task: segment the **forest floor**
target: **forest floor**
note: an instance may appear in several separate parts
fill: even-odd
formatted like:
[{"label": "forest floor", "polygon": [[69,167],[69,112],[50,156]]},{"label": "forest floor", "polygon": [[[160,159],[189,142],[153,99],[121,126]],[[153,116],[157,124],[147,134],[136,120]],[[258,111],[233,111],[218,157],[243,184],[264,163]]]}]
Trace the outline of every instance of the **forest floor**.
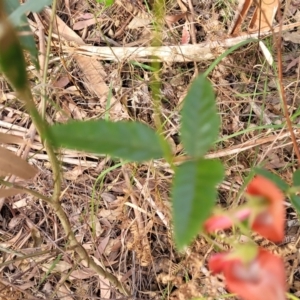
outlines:
[{"label": "forest floor", "polygon": [[[156,114],[150,86],[155,66],[148,55],[140,56],[141,49],[146,49],[155,43],[165,46],[190,45],[191,49],[198,44],[218,42],[221,46],[208,48],[212,55],[211,59],[172,59],[172,51],[162,58],[159,67],[161,104],[159,108],[165,133],[178,158],[184,154],[179,139],[180,108],[190,83],[197,74],[204,72],[223,51],[223,43],[228,37],[227,31],[231,25],[238,4],[233,0],[198,1],[188,0],[162,0],[163,19],[159,26],[154,21],[153,2],[120,0],[108,7],[94,0],[60,1],[57,5],[57,24],[53,29],[53,37],[49,56],[47,88],[49,103],[45,116],[50,123],[103,118],[140,121],[154,127]],[[173,172],[166,163],[156,160],[140,164],[123,162],[107,157],[66,150],[60,156],[63,181],[61,203],[68,216],[77,239],[96,262],[103,266],[131,290],[134,299],[236,299],[226,291],[222,276],[212,276],[207,269],[207,259],[215,250],[204,237],[199,236],[184,253],[177,253],[172,239],[170,189]],[[260,166],[276,174],[289,183],[297,165],[290,135],[286,125],[277,85],[277,52],[281,50],[283,65],[283,83],[289,110],[295,129],[299,127],[299,75],[300,33],[293,29],[282,33],[282,47],[278,50],[274,34],[263,39],[274,59],[275,68],[270,66],[257,43],[250,43],[236,50],[221,61],[208,76],[216,92],[216,103],[222,122],[219,138],[208,156],[222,159],[227,175],[218,188],[218,204],[227,208],[239,203],[245,179],[253,167]],[[1,201],[0,226],[1,235],[0,246],[0,299],[127,299],[105,279],[77,261],[74,253],[67,247],[64,232],[53,210],[45,203],[31,195],[21,194]],[[259,242],[284,256],[290,293],[300,298],[300,273],[297,249],[300,225],[296,213],[287,201],[287,231],[285,243],[278,245],[269,245]],[[2,131],[25,137],[31,124],[30,117],[5,81],[0,79],[1,112],[0,127]],[[39,169],[39,175],[30,182],[15,181],[50,197],[53,186],[51,165],[37,135],[28,154],[28,160]],[[51,9],[46,9],[41,13],[28,16],[40,51],[45,50],[42,45],[48,34]],[[300,21],[300,1],[292,1],[283,7],[285,24]],[[28,70],[35,98],[39,99],[39,74],[30,66]],[[20,154],[22,149],[11,145],[10,150]],[[105,48],[105,55],[95,53]],[[78,46],[82,50],[75,52],[71,50]]]}]

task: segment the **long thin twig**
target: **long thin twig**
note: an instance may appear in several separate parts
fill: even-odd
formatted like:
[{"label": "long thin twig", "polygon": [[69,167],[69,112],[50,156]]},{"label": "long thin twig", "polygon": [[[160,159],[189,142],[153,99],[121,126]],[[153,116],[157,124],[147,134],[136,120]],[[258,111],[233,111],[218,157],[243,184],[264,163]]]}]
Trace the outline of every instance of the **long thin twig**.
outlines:
[{"label": "long thin twig", "polygon": [[295,135],[293,129],[292,123],[290,118],[288,109],[286,96],[283,84],[282,68],[282,55],[281,48],[282,44],[281,42],[282,36],[283,18],[279,8],[278,12],[280,20],[280,29],[277,38],[277,53],[278,75],[279,87],[279,91],[282,101],[285,119],[286,119],[288,129],[290,133],[293,144],[293,146],[298,162],[298,167],[300,167],[300,154]]}]

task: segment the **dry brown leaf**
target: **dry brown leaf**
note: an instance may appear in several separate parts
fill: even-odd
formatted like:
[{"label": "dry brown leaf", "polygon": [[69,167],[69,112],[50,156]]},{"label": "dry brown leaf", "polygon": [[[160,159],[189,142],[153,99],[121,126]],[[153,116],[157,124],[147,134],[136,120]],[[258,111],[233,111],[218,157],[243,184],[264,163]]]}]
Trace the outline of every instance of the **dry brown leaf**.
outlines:
[{"label": "dry brown leaf", "polygon": [[8,224],[8,228],[11,229],[15,228],[24,218],[22,215],[18,215],[18,216],[13,217]]},{"label": "dry brown leaf", "polygon": [[100,280],[101,297],[101,298],[106,299],[110,299],[111,293],[111,289],[109,280],[106,278],[101,277]]},{"label": "dry brown leaf", "polygon": [[65,261],[62,261],[62,260],[55,264],[54,269],[53,266],[54,260],[51,262],[42,264],[42,268],[44,272],[46,272],[50,270],[51,267],[52,272],[55,272],[62,273],[68,270],[73,266]]},{"label": "dry brown leaf", "polygon": [[[84,83],[86,87],[90,92],[92,94],[98,97],[100,104],[102,108],[106,109],[108,98],[109,90],[110,90],[105,81],[107,75],[102,65],[98,60],[94,58],[76,54],[74,57],[79,67],[83,73],[85,78]],[[110,102],[110,108],[109,110],[111,119],[115,120],[117,115],[117,119],[123,112],[122,106],[115,97],[111,97]]]},{"label": "dry brown leaf", "polygon": [[74,15],[74,20],[78,21],[79,20],[87,20],[95,17],[94,14],[85,12],[86,13],[82,13],[78,12],[78,14],[76,13],[75,17]]},{"label": "dry brown leaf", "polygon": [[187,12],[187,8],[184,3],[180,0],[177,0],[177,2],[182,12],[185,13]]},{"label": "dry brown leaf", "polygon": [[119,239],[109,239],[108,243],[104,251],[104,253],[106,257],[110,257],[108,256],[113,252],[118,252],[120,248],[122,245]]},{"label": "dry brown leaf", "polygon": [[4,148],[0,147],[0,168],[1,172],[8,174],[12,174],[27,180],[35,176],[38,172],[38,170],[22,159],[10,151]]},{"label": "dry brown leaf", "polygon": [[165,21],[168,22],[166,23],[170,25],[176,22],[177,22],[186,16],[186,12],[183,13],[174,15],[166,15],[165,17]]},{"label": "dry brown leaf", "polygon": [[52,86],[58,88],[63,88],[69,84],[70,82],[70,80],[68,76],[66,75],[60,77],[52,83]]},{"label": "dry brown leaf", "polygon": [[20,144],[24,143],[24,141],[21,137],[14,135],[3,133],[0,132],[0,143],[6,144],[11,143],[16,144]]},{"label": "dry brown leaf", "polygon": [[0,198],[1,198],[9,197],[25,192],[19,189],[13,188],[9,188],[11,189],[0,189]]},{"label": "dry brown leaf", "polygon": [[61,109],[56,112],[55,115],[54,119],[56,122],[63,123],[67,122],[71,117],[71,113],[69,108],[67,104],[68,103],[63,102],[62,104],[61,102]]},{"label": "dry brown leaf", "polygon": [[26,290],[33,287],[34,285],[35,287],[35,282],[33,281],[28,281],[30,282],[26,282],[20,285],[18,285],[18,289],[25,290]]},{"label": "dry brown leaf", "polygon": [[84,268],[80,270],[76,270],[72,272],[68,278],[69,279],[71,280],[80,279],[80,280],[87,279],[95,275],[96,274],[95,271],[92,270],[88,268]]},{"label": "dry brown leaf", "polygon": [[110,221],[115,221],[119,219],[122,214],[122,209],[111,210],[101,209],[99,213],[98,212],[98,217],[105,218]]},{"label": "dry brown leaf", "polygon": [[101,254],[103,254],[110,239],[110,235],[108,235],[102,239],[97,248],[99,252],[99,254],[103,255]]},{"label": "dry brown leaf", "polygon": [[[67,41],[75,43],[78,45],[85,45],[84,41],[60,18],[56,15],[56,19],[53,23],[53,29],[54,33],[59,33],[60,37],[64,38]],[[51,19],[52,11],[51,9],[46,7],[43,11],[42,14],[45,18],[49,25]]]},{"label": "dry brown leaf", "polygon": [[23,231],[22,227],[19,232],[11,239],[5,242],[0,243],[0,246],[4,248],[8,248],[15,244],[18,240],[20,237],[22,233],[22,229]]},{"label": "dry brown leaf", "polygon": [[271,30],[272,26],[277,10],[279,6],[279,1],[277,0],[262,0],[264,1],[259,1],[259,5],[256,5],[256,7],[252,18],[250,22],[249,29],[250,32],[255,32],[259,30],[263,31],[267,30]]},{"label": "dry brown leaf", "polygon": [[[101,298],[109,299],[111,294],[110,293],[111,290],[110,283],[107,279],[102,276],[99,275],[99,279],[101,287]],[[95,262],[95,263],[103,268],[103,266],[101,262],[95,257],[92,257]]]},{"label": "dry brown leaf", "polygon": [[300,33],[299,31],[296,31],[292,32],[287,32],[283,34],[283,38],[285,41],[289,41],[296,44],[300,44]]},{"label": "dry brown leaf", "polygon": [[50,282],[46,282],[44,286],[43,287],[42,291],[49,295],[53,292],[53,286]]},{"label": "dry brown leaf", "polygon": [[88,251],[91,250],[93,250],[95,246],[94,242],[90,242],[82,244],[83,248]]},{"label": "dry brown leaf", "polygon": [[80,109],[75,103],[70,103],[72,102],[68,103],[69,109],[73,117],[73,119],[80,120],[82,120],[86,118],[87,114],[84,110]]},{"label": "dry brown leaf", "polygon": [[292,59],[292,60],[288,65],[286,68],[286,71],[285,69],[284,73],[288,72],[292,67],[293,69],[293,67],[298,65],[300,61],[300,57],[299,57]]},{"label": "dry brown leaf", "polygon": [[27,206],[27,201],[28,199],[24,197],[25,198],[20,199],[22,200],[17,201],[12,204],[13,209],[16,209]]},{"label": "dry brown leaf", "polygon": [[95,233],[98,238],[102,233],[104,231],[98,219],[99,218],[94,218],[94,220],[91,220],[89,223],[89,224],[93,231],[95,230]]},{"label": "dry brown leaf", "polygon": [[57,291],[57,297],[58,295],[59,299],[70,300],[74,300],[74,298],[70,296],[72,293],[67,287],[65,283],[61,285],[60,285]]},{"label": "dry brown leaf", "polygon": [[80,165],[76,166],[73,169],[63,173],[63,178],[71,181],[75,181],[79,176],[83,174],[83,173],[86,168],[84,168]]},{"label": "dry brown leaf", "polygon": [[135,17],[134,17],[128,25],[128,29],[134,29],[142,27],[145,27],[151,23],[153,21],[150,19],[141,18],[137,16]]},{"label": "dry brown leaf", "polygon": [[96,18],[93,15],[91,19],[87,19],[76,22],[73,26],[73,29],[76,30],[80,30],[95,24],[95,23],[103,21],[103,18],[94,19]]},{"label": "dry brown leaf", "polygon": [[248,11],[253,2],[257,5],[256,6],[252,18],[248,27],[248,31],[253,33],[259,30],[263,31],[270,30],[272,27],[273,21],[278,8],[279,4],[278,0],[266,0],[258,2],[251,0],[240,0],[236,13],[231,26],[230,27],[228,33],[234,35],[238,35],[241,31],[241,26],[247,16]]}]

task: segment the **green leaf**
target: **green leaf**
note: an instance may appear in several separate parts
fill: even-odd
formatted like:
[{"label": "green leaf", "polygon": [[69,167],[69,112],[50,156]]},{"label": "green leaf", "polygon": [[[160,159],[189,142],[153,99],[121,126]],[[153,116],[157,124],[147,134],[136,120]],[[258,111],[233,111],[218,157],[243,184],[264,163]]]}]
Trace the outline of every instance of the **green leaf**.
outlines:
[{"label": "green leaf", "polygon": [[297,212],[299,215],[300,213],[300,196],[295,195],[291,195],[290,198],[292,204],[294,208]]},{"label": "green leaf", "polygon": [[100,154],[107,154],[112,156],[134,161],[142,161],[162,157],[164,153],[163,151],[164,147],[169,147],[166,141],[162,141],[156,132],[144,124],[135,122],[114,122],[103,120],[91,121],[78,121],[62,124],[52,126],[53,144],[58,147],[62,147]]},{"label": "green leaf", "polygon": [[16,91],[20,93],[28,89],[28,85],[25,61],[22,50],[14,29],[11,25],[6,18],[0,18],[0,27],[4,28],[2,35],[0,32],[0,70],[5,76],[10,83]]},{"label": "green leaf", "polygon": [[[28,12],[38,12],[42,10],[46,5],[50,5],[52,2],[52,0],[38,0],[40,1],[32,0],[28,0],[22,5],[21,5],[14,9],[14,11],[10,14],[9,18],[12,23],[16,26],[18,26],[23,23],[22,21],[22,17]],[[12,0],[7,0],[4,2],[9,2]]]},{"label": "green leaf", "polygon": [[97,0],[98,3],[102,3],[106,6],[104,7],[108,7],[114,4],[114,0]]},{"label": "green leaf", "polygon": [[274,182],[281,190],[285,192],[289,189],[289,185],[278,176],[275,174],[268,171],[264,169],[258,168],[254,168],[255,175],[256,174],[257,174],[261,175]]},{"label": "green leaf", "polygon": [[178,248],[180,249],[189,244],[198,233],[201,228],[203,223],[210,215],[217,196],[216,186],[223,178],[224,173],[222,164],[217,160],[212,160],[200,159],[198,160],[185,162],[176,169],[172,189],[173,213],[174,231],[175,241]]},{"label": "green leaf", "polygon": [[293,175],[293,186],[300,186],[300,170],[296,170]]},{"label": "green leaf", "polygon": [[184,101],[183,107],[181,113],[182,118],[181,133],[181,140],[188,154],[194,158],[198,158],[204,155],[209,149],[217,138],[219,132],[220,120],[216,109],[214,92],[210,83],[203,75],[199,75],[193,82]]},{"label": "green leaf", "polygon": [[[22,48],[28,51],[31,57],[31,60],[37,69],[39,69],[38,58],[38,50],[37,50],[35,41],[27,20],[26,16],[23,14],[21,17],[21,22],[22,26],[16,26],[16,29],[18,33],[20,42]],[[20,1],[18,0],[6,0],[4,1],[5,9],[7,16],[11,14],[20,7]]]}]

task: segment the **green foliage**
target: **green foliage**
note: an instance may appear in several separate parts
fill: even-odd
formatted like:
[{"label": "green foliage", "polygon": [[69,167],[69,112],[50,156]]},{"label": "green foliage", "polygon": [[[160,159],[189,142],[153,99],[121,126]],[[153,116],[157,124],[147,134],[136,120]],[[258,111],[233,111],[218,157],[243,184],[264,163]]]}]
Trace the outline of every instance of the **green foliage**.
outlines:
[{"label": "green foliage", "polygon": [[290,198],[291,202],[293,206],[299,215],[300,213],[300,196],[295,195],[291,195]]},{"label": "green foliage", "polygon": [[101,3],[105,5],[105,7],[108,7],[114,4],[114,0],[95,0],[99,3]]},{"label": "green foliage", "polygon": [[216,160],[207,160],[202,157],[216,140],[218,136],[219,130],[220,120],[216,109],[214,93],[210,83],[202,74],[193,81],[184,102],[181,114],[182,118],[181,131],[181,139],[187,153],[192,160],[184,163],[175,170],[175,175],[172,190],[174,231],[175,240],[178,248],[181,249],[190,243],[200,230],[203,223],[210,214],[216,199],[216,185],[223,179],[223,168],[221,163]]},{"label": "green foliage", "polygon": [[4,29],[0,36],[0,70],[5,76],[10,83],[16,90],[18,92],[23,91],[27,89],[27,82],[26,65],[21,46],[17,37],[15,31],[9,22],[4,18],[0,18],[0,28],[4,28]]},{"label": "green foliage", "polygon": [[223,179],[223,166],[218,160],[212,160],[200,159],[198,160],[185,162],[176,169],[172,190],[174,232],[176,243],[179,249],[181,249],[193,240],[199,231],[203,223],[210,214],[215,203],[216,195],[216,185]]},{"label": "green foliage", "polygon": [[4,9],[1,7],[2,3],[0,3],[0,27],[2,30],[0,33],[0,72],[3,73],[7,80],[17,93],[18,98],[24,102],[28,111],[33,119],[39,124],[39,133],[45,137],[49,137],[49,132],[47,128],[47,124],[43,121],[36,108],[34,101],[33,102],[30,86],[27,77],[26,67],[26,63],[24,58],[23,51],[16,33],[16,31],[8,20],[5,13],[3,13]]},{"label": "green foliage", "polygon": [[182,118],[181,131],[181,139],[187,153],[194,158],[198,158],[203,156],[215,141],[218,137],[220,122],[219,116],[217,115],[214,94],[211,84],[203,75],[199,75],[193,82],[184,101],[183,107],[181,113]]},{"label": "green foliage", "polygon": [[103,120],[97,120],[95,121],[79,121],[63,124],[53,125],[52,130],[53,138],[52,143],[57,147],[63,147],[101,154],[106,154],[128,160],[139,161],[147,160],[155,158],[161,158],[164,154],[163,148],[169,147],[164,140],[164,146],[160,137],[150,128],[142,123],[134,122],[114,122]]},{"label": "green foliage", "polygon": [[22,25],[24,19],[22,17],[28,12],[38,12],[42,10],[46,5],[51,5],[52,1],[53,0],[38,0],[40,1],[32,0],[28,0],[22,5],[16,5],[16,3],[20,1],[16,0],[6,0],[4,1],[6,6],[10,11],[11,14],[10,14],[9,18],[12,23],[16,26]]},{"label": "green foliage", "polygon": [[26,50],[30,53],[31,59],[33,63],[37,69],[39,68],[38,61],[38,51],[36,47],[35,41],[30,28],[26,17],[24,13],[30,11],[40,11],[46,4],[51,4],[52,0],[45,0],[41,1],[31,0],[27,1],[24,5],[20,6],[20,0],[4,0],[5,11],[8,16],[9,14],[9,19],[17,30],[22,48]]},{"label": "green foliage", "polygon": [[296,170],[293,175],[293,186],[300,186],[300,170]]}]

